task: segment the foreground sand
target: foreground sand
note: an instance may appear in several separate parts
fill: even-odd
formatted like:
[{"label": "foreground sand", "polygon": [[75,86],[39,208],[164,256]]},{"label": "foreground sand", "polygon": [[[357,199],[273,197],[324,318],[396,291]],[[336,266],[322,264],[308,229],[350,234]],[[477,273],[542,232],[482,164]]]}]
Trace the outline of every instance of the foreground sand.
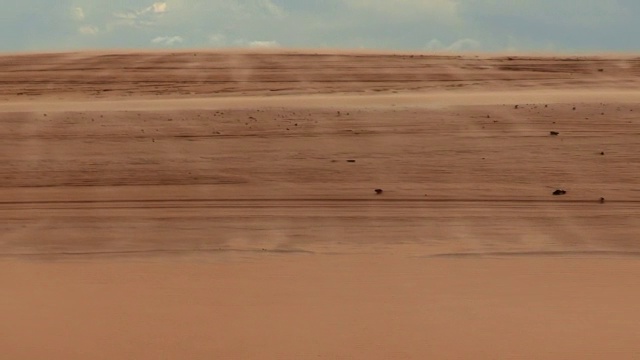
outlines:
[{"label": "foreground sand", "polygon": [[[640,162],[636,152],[639,121],[638,61],[633,58],[521,58],[398,56],[366,54],[55,54],[0,57],[2,81],[0,104],[0,270],[0,350],[12,359],[302,358],[583,359],[634,359],[640,352],[639,262]],[[558,187],[569,191],[563,198],[550,195]]]},{"label": "foreground sand", "polygon": [[410,258],[396,255],[306,256],[281,255],[207,261],[167,259],[147,262],[109,261],[38,263],[3,263],[0,278],[3,285],[1,343],[5,359],[157,359],[161,358],[200,359],[222,358],[243,359],[416,359],[427,358],[450,359],[635,359],[640,352],[638,276],[640,265],[637,260],[519,258],[498,260]]}]

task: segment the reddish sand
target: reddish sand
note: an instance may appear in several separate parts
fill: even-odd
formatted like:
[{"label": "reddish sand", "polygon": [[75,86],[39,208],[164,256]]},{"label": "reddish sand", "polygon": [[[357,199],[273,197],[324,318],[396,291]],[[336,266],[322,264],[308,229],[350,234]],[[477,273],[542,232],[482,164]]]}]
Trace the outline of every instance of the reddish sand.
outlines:
[{"label": "reddish sand", "polygon": [[[0,56],[0,276],[0,350],[7,359],[213,359],[343,359],[635,359],[640,353],[640,221],[640,158],[637,153],[640,130],[640,60],[630,57],[572,58],[347,54],[199,52],[195,53],[85,53]],[[565,196],[552,196],[554,189],[567,189]]]}]

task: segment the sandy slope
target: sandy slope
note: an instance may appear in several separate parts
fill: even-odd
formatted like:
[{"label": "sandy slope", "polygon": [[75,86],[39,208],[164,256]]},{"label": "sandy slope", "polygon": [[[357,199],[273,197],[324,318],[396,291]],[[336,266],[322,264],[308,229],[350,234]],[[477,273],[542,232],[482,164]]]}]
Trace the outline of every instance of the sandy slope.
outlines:
[{"label": "sandy slope", "polygon": [[[124,53],[20,55],[0,56],[0,282],[2,286],[0,348],[11,358],[203,358],[450,358],[632,359],[639,353],[640,317],[638,306],[640,184],[638,63],[635,58],[467,57],[356,54]],[[563,198],[550,195],[558,187],[569,191]]]}]

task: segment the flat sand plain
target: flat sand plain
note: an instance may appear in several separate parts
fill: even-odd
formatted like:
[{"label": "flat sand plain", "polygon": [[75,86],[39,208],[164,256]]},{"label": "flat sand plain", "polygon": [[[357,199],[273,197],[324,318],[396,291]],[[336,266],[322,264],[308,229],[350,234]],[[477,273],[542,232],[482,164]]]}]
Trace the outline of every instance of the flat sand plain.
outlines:
[{"label": "flat sand plain", "polygon": [[[199,52],[22,54],[0,55],[0,348],[6,359],[319,359],[636,359],[640,352],[640,58],[618,56],[580,57],[281,52]],[[568,191],[563,197],[551,195],[556,188]]]}]

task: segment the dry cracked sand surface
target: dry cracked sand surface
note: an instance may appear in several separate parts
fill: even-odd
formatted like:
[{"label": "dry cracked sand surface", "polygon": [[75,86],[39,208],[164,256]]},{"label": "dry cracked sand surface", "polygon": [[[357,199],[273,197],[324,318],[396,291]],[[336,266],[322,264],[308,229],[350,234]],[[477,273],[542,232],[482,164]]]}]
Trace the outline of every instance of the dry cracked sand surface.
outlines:
[{"label": "dry cracked sand surface", "polygon": [[[5,359],[317,359],[636,359],[640,354],[640,160],[638,153],[640,129],[640,59],[632,57],[432,56],[418,54],[185,52],[175,53],[120,53],[0,55],[0,349]],[[568,190],[565,196],[551,196],[555,189]]]}]

